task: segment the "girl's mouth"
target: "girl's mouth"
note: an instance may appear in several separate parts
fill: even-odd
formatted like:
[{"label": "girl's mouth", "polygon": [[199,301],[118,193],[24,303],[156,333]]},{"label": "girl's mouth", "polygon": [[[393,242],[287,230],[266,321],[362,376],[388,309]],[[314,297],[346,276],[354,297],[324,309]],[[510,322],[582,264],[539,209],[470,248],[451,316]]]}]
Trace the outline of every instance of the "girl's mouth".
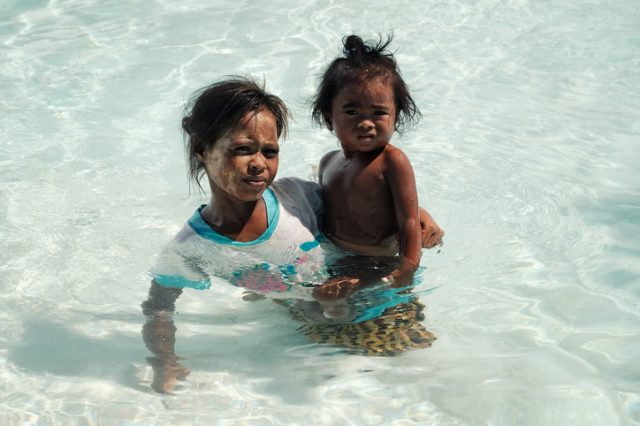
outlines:
[{"label": "girl's mouth", "polygon": [[261,187],[266,186],[267,182],[265,178],[261,178],[251,177],[253,178],[248,178],[244,180],[245,182],[251,186],[257,187]]}]

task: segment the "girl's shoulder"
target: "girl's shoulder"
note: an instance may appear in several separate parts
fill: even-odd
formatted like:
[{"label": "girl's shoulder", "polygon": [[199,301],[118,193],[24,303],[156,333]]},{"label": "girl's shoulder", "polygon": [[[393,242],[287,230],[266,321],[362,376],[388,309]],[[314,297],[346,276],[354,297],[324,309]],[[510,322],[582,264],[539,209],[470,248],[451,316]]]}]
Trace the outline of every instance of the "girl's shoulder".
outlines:
[{"label": "girl's shoulder", "polygon": [[321,196],[321,188],[319,184],[315,182],[294,177],[284,177],[286,178],[281,178],[274,182],[271,186],[277,196],[284,196],[288,198],[299,199],[301,196],[305,199],[310,200]]},{"label": "girl's shoulder", "polygon": [[318,220],[322,217],[324,204],[323,205],[322,189],[318,183],[293,177],[281,178],[274,182],[271,187],[281,203],[283,208],[290,212],[295,212],[295,216],[303,218],[305,222],[312,221],[316,226]]}]

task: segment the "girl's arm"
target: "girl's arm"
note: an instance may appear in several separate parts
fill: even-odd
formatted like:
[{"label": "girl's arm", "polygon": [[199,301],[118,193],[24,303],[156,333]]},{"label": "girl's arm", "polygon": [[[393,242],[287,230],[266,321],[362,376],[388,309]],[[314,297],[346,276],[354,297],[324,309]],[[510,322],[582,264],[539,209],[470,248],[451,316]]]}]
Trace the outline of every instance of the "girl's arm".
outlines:
[{"label": "girl's arm", "polygon": [[413,272],[418,268],[422,252],[422,237],[420,223],[418,201],[415,179],[412,167],[408,158],[400,149],[390,146],[385,153],[385,176],[392,195],[397,223],[398,233],[399,251],[402,258],[402,263],[397,277],[402,283],[411,280]]},{"label": "girl's arm", "polygon": [[173,314],[175,310],[175,302],[182,292],[182,289],[163,287],[152,281],[147,300],[142,303],[142,310],[147,319],[142,329],[143,339],[147,348],[154,356],[147,358],[154,371],[152,388],[161,393],[171,393],[176,380],[184,380],[189,373],[188,369],[180,364],[175,353],[175,335],[176,329],[173,319]]}]

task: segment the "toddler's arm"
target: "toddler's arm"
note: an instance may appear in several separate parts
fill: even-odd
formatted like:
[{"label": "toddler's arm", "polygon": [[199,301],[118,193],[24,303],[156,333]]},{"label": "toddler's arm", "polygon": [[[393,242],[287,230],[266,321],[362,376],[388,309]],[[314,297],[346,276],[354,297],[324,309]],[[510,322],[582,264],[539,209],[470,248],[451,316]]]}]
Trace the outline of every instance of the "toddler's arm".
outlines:
[{"label": "toddler's arm", "polygon": [[410,278],[417,268],[421,259],[422,239],[418,206],[418,200],[414,174],[409,159],[400,149],[394,147],[386,152],[385,165],[385,177],[391,191],[392,195],[397,223],[398,233],[399,251],[403,261],[398,274],[400,282]]}]

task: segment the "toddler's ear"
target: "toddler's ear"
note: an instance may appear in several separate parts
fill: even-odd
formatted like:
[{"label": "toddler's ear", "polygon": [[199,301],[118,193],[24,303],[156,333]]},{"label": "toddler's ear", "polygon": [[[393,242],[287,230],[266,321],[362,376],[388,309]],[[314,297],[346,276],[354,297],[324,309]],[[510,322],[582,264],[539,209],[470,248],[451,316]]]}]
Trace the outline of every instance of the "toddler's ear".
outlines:
[{"label": "toddler's ear", "polygon": [[195,154],[198,161],[202,163],[204,162],[204,155],[201,153],[199,152]]}]

